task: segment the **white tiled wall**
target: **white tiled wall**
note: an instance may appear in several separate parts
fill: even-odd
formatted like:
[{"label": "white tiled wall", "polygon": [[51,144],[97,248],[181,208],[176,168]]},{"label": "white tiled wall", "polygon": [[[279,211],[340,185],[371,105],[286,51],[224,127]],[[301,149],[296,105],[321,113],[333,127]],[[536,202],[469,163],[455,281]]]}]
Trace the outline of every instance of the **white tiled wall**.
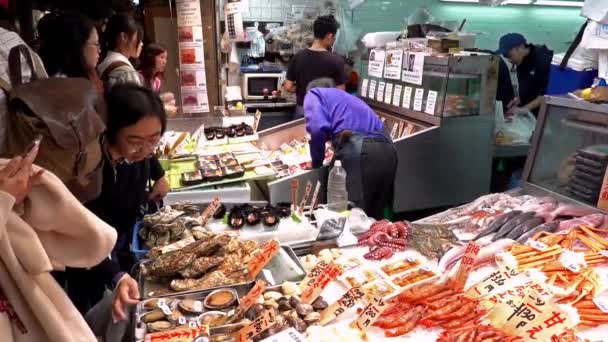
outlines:
[{"label": "white tiled wall", "polygon": [[[244,6],[243,19],[247,21],[284,21],[286,16],[292,12],[292,5],[318,6],[323,0],[242,0]],[[221,12],[223,18],[223,9]]]}]

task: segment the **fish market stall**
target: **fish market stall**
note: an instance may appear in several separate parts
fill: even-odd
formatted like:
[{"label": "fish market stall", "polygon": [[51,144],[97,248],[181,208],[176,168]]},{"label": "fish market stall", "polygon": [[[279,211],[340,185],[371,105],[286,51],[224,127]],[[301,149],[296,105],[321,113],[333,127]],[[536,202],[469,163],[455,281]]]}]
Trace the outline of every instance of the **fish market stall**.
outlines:
[{"label": "fish market stall", "polygon": [[495,56],[480,54],[460,54],[440,56],[432,56],[395,49],[373,49],[370,53],[367,71],[363,69],[359,94],[376,112],[384,121],[387,132],[395,142],[399,160],[395,184],[394,211],[399,212],[455,205],[469,201],[489,191],[492,165],[494,118],[494,99],[496,91],[497,60]]}]

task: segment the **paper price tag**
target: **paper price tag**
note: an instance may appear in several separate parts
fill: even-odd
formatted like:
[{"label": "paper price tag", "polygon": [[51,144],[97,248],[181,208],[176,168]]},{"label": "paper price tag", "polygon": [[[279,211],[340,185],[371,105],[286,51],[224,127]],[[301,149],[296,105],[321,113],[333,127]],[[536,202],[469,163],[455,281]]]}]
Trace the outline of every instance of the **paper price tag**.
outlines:
[{"label": "paper price tag", "polygon": [[409,263],[413,263],[417,262],[418,258],[417,259],[416,255],[408,255],[407,254],[406,259]]},{"label": "paper price tag", "polygon": [[179,326],[180,325],[185,325],[187,322],[187,320],[185,316],[180,316],[178,319]]},{"label": "paper price tag", "polygon": [[304,288],[302,292],[301,299],[303,303],[311,304],[321,293],[326,286],[334,279],[342,274],[343,270],[341,266],[337,264],[332,261],[321,273],[314,283]]},{"label": "paper price tag", "polygon": [[384,95],[386,84],[386,83],[381,81],[378,86],[378,90],[376,100],[379,102],[383,102],[384,100]]},{"label": "paper price tag", "polygon": [[520,277],[518,271],[508,266],[499,265],[499,270],[492,273],[475,285],[470,288],[465,294],[470,298],[477,299],[496,293],[516,284],[523,284],[524,280],[524,277]]},{"label": "paper price tag", "polygon": [[359,287],[355,287],[346,292],[342,297],[321,312],[321,317],[320,324],[325,325],[329,323],[337,318],[349,309],[353,307],[364,297],[365,293]]},{"label": "paper price tag", "polygon": [[159,341],[170,342],[191,341],[198,336],[205,335],[209,335],[209,327],[206,325],[201,326],[197,326],[196,322],[190,322],[188,326],[181,327],[173,330],[160,332],[157,333],[147,334],[144,339],[144,342],[152,342]]},{"label": "paper price tag", "polygon": [[197,328],[198,326],[198,325],[196,321],[189,321],[188,326],[191,328]]},{"label": "paper price tag", "polygon": [[393,87],[395,86],[391,83],[387,83],[386,88],[384,99],[384,102],[387,104],[391,104],[393,92]]},{"label": "paper price tag", "polygon": [[548,246],[540,241],[532,240],[531,239],[527,241],[527,244],[531,247],[539,251],[544,251],[548,249]]},{"label": "paper price tag", "polygon": [[167,315],[167,316],[172,314],[172,310],[167,306],[166,305],[162,307],[161,308],[162,312],[166,315]]},{"label": "paper price tag", "polygon": [[369,80],[367,79],[363,79],[361,87],[360,95],[363,97],[367,97],[368,95],[368,90]]},{"label": "paper price tag", "polygon": [[351,328],[357,328],[361,333],[365,333],[382,314],[386,309],[388,305],[382,298],[374,297],[370,302],[363,310],[356,320],[350,324]]},{"label": "paper price tag", "polygon": [[307,287],[313,284],[321,274],[326,267],[328,266],[329,262],[328,260],[322,259],[314,266],[301,282],[299,286],[301,290],[303,290]]},{"label": "paper price tag", "polygon": [[166,299],[162,298],[158,300],[157,305],[158,308],[163,308],[161,307],[167,306],[167,304]]},{"label": "paper price tag", "polygon": [[260,295],[262,295],[265,289],[265,283],[259,279],[255,284],[253,288],[247,293],[247,295],[240,300],[240,304],[236,311],[239,313],[243,313],[247,311],[252,305],[256,303]]},{"label": "paper price tag", "polygon": [[199,312],[203,310],[202,302],[200,301],[194,301],[193,303],[193,307],[194,311]]},{"label": "paper price tag", "polygon": [[607,250],[603,250],[598,253],[603,256],[608,258],[608,252]]},{"label": "paper price tag", "polygon": [[371,80],[370,83],[368,98],[373,99],[374,99],[376,93],[377,81],[375,80]]},{"label": "paper price tag", "polygon": [[318,196],[320,191],[321,185],[320,181],[317,181],[313,195],[311,201],[311,210],[313,210],[317,208],[318,202]]},{"label": "paper price tag", "polygon": [[391,103],[395,106],[400,106],[401,104],[401,97],[403,89],[403,86],[401,85],[396,85],[394,90],[393,97],[393,103]]},{"label": "paper price tag", "polygon": [[412,93],[413,89],[410,87],[405,87],[403,98],[403,103],[402,107],[409,109],[410,109],[411,105],[411,101]]},{"label": "paper price tag", "polygon": [[274,324],[275,320],[275,314],[273,310],[265,310],[263,314],[250,324],[241,329],[238,333],[237,337],[237,341],[241,342],[250,341],[256,336],[257,336],[269,328]]},{"label": "paper price tag", "polygon": [[422,111],[423,100],[424,96],[424,89],[420,88],[417,88],[415,92],[414,100],[414,104],[413,109],[416,111]]},{"label": "paper price tag", "polygon": [[312,187],[313,187],[312,183],[309,179],[305,188],[305,192],[299,207],[299,209],[298,213],[300,216],[303,215],[304,209],[307,203],[312,191]]},{"label": "paper price tag", "polygon": [[280,247],[278,240],[274,239],[265,243],[261,250],[254,254],[248,264],[249,274],[252,279],[255,279],[262,270],[267,263],[273,258],[275,254],[279,251]]},{"label": "paper price tag", "polygon": [[600,309],[602,312],[607,313],[608,313],[608,297],[596,297],[598,298],[594,298],[593,301],[599,310]]},{"label": "paper price tag", "polygon": [[398,127],[398,123],[395,123],[393,126],[392,130],[391,131],[390,136],[391,140],[394,140],[397,133]]},{"label": "paper price tag", "polygon": [[466,249],[461,261],[460,265],[454,278],[450,279],[449,283],[452,288],[460,290],[464,288],[464,286],[473,267],[475,262],[475,259],[481,248],[481,246],[474,242],[469,242]]},{"label": "paper price tag", "polygon": [[581,267],[586,267],[585,254],[581,253],[574,252],[570,250],[564,250],[561,254],[559,258],[560,261],[565,268],[575,273],[579,273],[581,271]]},{"label": "paper price tag", "polygon": [[430,115],[434,115],[435,111],[436,103],[438,95],[437,91],[429,91],[427,98],[426,106],[425,109],[425,113]]}]

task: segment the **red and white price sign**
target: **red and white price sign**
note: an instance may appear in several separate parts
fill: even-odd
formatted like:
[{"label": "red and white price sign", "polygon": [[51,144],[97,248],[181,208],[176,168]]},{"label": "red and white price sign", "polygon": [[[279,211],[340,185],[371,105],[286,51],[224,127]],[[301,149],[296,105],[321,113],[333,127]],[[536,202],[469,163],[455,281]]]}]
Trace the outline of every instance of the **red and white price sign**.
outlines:
[{"label": "red and white price sign", "polygon": [[241,329],[238,333],[237,338],[238,342],[252,341],[252,339],[260,334],[272,326],[275,322],[275,315],[274,310],[265,310],[263,314],[250,324]]},{"label": "red and white price sign", "polygon": [[337,264],[332,261],[321,273],[319,277],[310,285],[304,288],[301,297],[301,301],[308,304],[312,303],[321,293],[326,286],[333,280],[337,277],[342,274],[343,270],[341,266]]},{"label": "red and white price sign", "polygon": [[193,327],[180,328],[168,331],[149,334],[146,335],[144,339],[145,342],[161,341],[166,342],[180,342],[186,340],[193,340],[197,337],[209,334],[209,326],[205,324]]},{"label": "red and white price sign", "polygon": [[354,287],[348,291],[339,299],[321,312],[321,316],[320,325],[324,326],[332,321],[341,315],[349,309],[353,307],[363,298],[365,294],[360,287]]},{"label": "red and white price sign", "polygon": [[321,259],[310,271],[301,282],[299,286],[301,290],[303,290],[314,283],[328,265],[329,263],[330,262],[324,259]]},{"label": "red and white price sign", "polygon": [[205,227],[210,217],[216,212],[220,205],[220,201],[219,197],[215,197],[209,205],[205,209],[201,215],[200,219],[199,219],[202,226]]},{"label": "red and white price sign", "polygon": [[258,280],[255,284],[253,288],[240,300],[240,304],[236,311],[235,315],[239,316],[238,313],[243,313],[247,311],[254,304],[255,304],[260,295],[264,293],[265,288],[265,284],[263,280]]},{"label": "red and white price sign", "polygon": [[380,297],[374,297],[371,301],[363,310],[356,320],[351,323],[351,328],[357,328],[361,333],[365,333],[382,314],[388,307],[388,304]]},{"label": "red and white price sign", "polygon": [[255,252],[248,264],[248,268],[251,279],[255,279],[265,266],[274,256],[280,249],[280,245],[278,240],[274,239],[265,243],[260,251]]},{"label": "red and white price sign", "polygon": [[465,285],[469,275],[474,265],[476,257],[482,247],[476,243],[471,241],[468,245],[463,256],[458,270],[454,278],[450,279],[449,283],[452,288],[462,290]]}]

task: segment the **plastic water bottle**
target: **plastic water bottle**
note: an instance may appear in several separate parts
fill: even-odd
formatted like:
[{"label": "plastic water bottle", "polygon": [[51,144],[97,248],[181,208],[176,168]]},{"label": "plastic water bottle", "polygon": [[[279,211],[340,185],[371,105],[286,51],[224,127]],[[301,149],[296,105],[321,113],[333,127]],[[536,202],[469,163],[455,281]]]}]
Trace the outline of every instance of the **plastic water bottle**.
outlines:
[{"label": "plastic water bottle", "polygon": [[340,161],[336,160],[333,167],[330,171],[328,179],[327,192],[328,209],[333,211],[340,212],[345,211],[348,206],[348,194],[346,188],[346,180],[347,174]]}]

